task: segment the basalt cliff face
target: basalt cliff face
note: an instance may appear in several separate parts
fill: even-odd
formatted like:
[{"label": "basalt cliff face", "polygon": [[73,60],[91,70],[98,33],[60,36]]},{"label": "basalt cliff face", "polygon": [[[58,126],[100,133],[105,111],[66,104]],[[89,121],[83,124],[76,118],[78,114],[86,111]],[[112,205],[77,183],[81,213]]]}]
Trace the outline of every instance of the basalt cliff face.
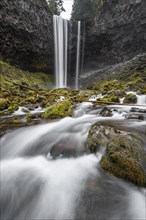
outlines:
[{"label": "basalt cliff face", "polygon": [[95,18],[93,22],[86,23],[86,36],[85,53],[84,70],[85,72],[92,69],[100,69],[116,63],[122,62],[132,58],[138,54],[146,52],[146,0],[105,0],[105,2]]},{"label": "basalt cliff face", "polygon": [[34,71],[38,71],[51,72],[53,68],[53,36],[52,15],[45,0],[15,0],[11,1],[7,0],[2,0],[0,3],[0,49],[1,57],[6,60],[15,65],[17,65],[24,69]]}]

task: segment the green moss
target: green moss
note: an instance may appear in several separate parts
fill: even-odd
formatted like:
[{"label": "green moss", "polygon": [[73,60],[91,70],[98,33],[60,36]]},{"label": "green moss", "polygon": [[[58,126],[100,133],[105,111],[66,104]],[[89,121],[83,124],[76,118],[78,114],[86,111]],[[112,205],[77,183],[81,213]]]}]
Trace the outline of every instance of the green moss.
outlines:
[{"label": "green moss", "polygon": [[135,104],[137,102],[137,98],[135,94],[130,93],[128,94],[127,94],[123,101],[124,105],[125,103],[128,104]]},{"label": "green moss", "polygon": [[110,95],[108,95],[102,98],[96,100],[99,101],[100,101],[104,103],[110,103],[114,102],[119,103],[119,98],[116,96]]},{"label": "green moss", "polygon": [[110,155],[110,158],[107,159],[107,157],[103,156],[101,163],[102,168],[112,175],[116,176],[123,179],[127,180],[137,185],[142,186],[146,186],[146,177],[144,172],[140,163],[136,161],[131,158],[127,158],[129,157],[124,153],[118,152]]},{"label": "green moss", "polygon": [[[106,128],[105,127],[94,124],[95,125],[92,125],[89,131],[88,137],[87,140],[87,144],[90,151],[90,152],[95,153],[98,151],[99,151],[100,148],[104,146],[108,143],[108,140],[104,134],[104,133],[106,130]],[[99,130],[98,131],[98,132],[95,131]]]},{"label": "green moss", "polygon": [[0,98],[0,110],[3,110],[7,108],[9,103],[8,99],[2,98]]},{"label": "green moss", "polygon": [[97,8],[97,12],[100,11],[103,6],[105,2],[105,0],[99,0],[98,3]]},{"label": "green moss", "polygon": [[17,110],[18,110],[19,106],[17,104],[13,104],[14,105],[11,105],[8,107],[8,111],[11,113]]},{"label": "green moss", "polygon": [[88,147],[91,152],[95,153],[101,149],[101,148],[106,147],[105,155],[103,157],[100,163],[101,167],[107,172],[110,174],[131,182],[137,185],[142,186],[146,186],[146,171],[143,165],[144,164],[146,163],[146,153],[143,148],[143,144],[141,140],[135,133],[128,133],[124,131],[118,130],[113,127],[105,126],[99,124],[102,124],[98,122],[98,123],[93,124],[89,132],[87,140]]},{"label": "green moss", "polygon": [[53,77],[48,74],[42,73],[34,73],[22,70],[10,65],[11,64],[5,63],[7,62],[0,61],[0,80],[1,84],[0,84],[3,88],[7,86],[7,87],[12,88],[10,87],[14,84],[12,83],[16,83],[29,86],[30,87],[35,87],[35,85],[38,85],[38,88],[48,88],[52,86],[52,82],[53,82],[52,78]]},{"label": "green moss", "polygon": [[5,62],[1,61],[0,62],[0,86],[1,110],[8,109],[10,113],[17,109],[17,106],[25,105],[30,104],[34,104],[38,102],[40,102],[41,103],[44,98],[45,100],[45,97],[42,98],[39,94],[39,91],[45,90],[45,89],[50,87],[51,89],[52,82],[52,78],[50,75],[43,73],[33,73],[19,69]]},{"label": "green moss", "polygon": [[73,102],[78,103],[84,102],[88,101],[91,96],[96,94],[96,92],[91,90],[79,90],[78,92],[77,90],[71,98]]},{"label": "green moss", "polygon": [[47,108],[43,114],[42,117],[43,118],[47,119],[48,118],[54,119],[55,118],[62,118],[68,116],[72,116],[72,105],[70,101],[66,100],[64,101],[60,101]]}]

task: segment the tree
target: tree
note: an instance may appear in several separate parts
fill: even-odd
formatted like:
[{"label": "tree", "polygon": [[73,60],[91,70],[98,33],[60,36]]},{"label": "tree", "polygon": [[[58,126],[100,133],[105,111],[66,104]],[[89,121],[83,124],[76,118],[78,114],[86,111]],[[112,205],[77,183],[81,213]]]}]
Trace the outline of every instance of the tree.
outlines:
[{"label": "tree", "polygon": [[46,0],[52,13],[52,14],[56,15],[60,15],[61,12],[66,10],[63,8],[63,2],[64,4],[63,0]]},{"label": "tree", "polygon": [[98,13],[99,7],[100,9],[103,5],[105,1],[106,0],[74,0],[74,3],[72,13],[72,20],[78,20],[89,21],[93,19],[96,15]]}]

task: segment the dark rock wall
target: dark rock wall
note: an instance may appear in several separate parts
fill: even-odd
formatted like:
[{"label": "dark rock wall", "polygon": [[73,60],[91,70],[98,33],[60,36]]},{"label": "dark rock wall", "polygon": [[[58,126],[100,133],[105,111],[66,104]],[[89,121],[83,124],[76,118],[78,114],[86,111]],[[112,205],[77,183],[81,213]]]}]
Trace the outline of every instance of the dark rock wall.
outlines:
[{"label": "dark rock wall", "polygon": [[85,62],[84,68],[85,70],[102,68],[119,62],[127,60],[133,57],[138,54],[146,51],[146,0],[106,0],[103,7],[95,18],[93,22],[86,24],[86,37],[85,58]]},{"label": "dark rock wall", "polygon": [[21,68],[33,71],[37,71],[52,72],[53,66],[53,34],[52,15],[49,10],[48,6],[45,0],[1,0],[0,3],[0,52],[3,59],[7,60],[12,64],[20,66]]}]

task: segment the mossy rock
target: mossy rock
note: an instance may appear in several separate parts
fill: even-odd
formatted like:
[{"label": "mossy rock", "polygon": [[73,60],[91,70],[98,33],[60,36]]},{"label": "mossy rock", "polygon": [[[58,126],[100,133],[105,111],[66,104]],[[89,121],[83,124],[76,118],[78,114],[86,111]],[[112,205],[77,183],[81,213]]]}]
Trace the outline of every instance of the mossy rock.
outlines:
[{"label": "mossy rock", "polygon": [[124,104],[133,104],[137,103],[137,98],[135,94],[131,93],[130,93],[126,95],[123,101]]},{"label": "mossy rock", "polygon": [[96,82],[89,84],[88,88],[87,86],[88,89],[97,90],[102,92],[104,91],[105,93],[109,91],[114,91],[119,89],[120,88],[122,89],[123,88],[122,83],[121,81],[115,79],[115,80],[104,81],[100,82]]},{"label": "mossy rock", "polygon": [[0,110],[3,110],[7,108],[9,104],[9,100],[6,98],[0,98]]},{"label": "mossy rock", "polygon": [[18,110],[19,106],[17,104],[12,104],[14,105],[10,105],[8,108],[8,111],[11,113],[15,112],[14,111]]},{"label": "mossy rock", "polygon": [[143,148],[143,144],[141,140],[136,134],[137,133],[128,133],[122,130],[118,130],[114,127],[106,126],[101,125],[100,123],[95,123],[97,124],[92,125],[88,135],[87,142],[88,148],[90,152],[95,153],[99,151],[104,147],[106,148],[105,153],[105,154],[102,158],[100,164],[102,168],[103,169],[110,174],[123,179],[127,181],[129,181],[137,185],[146,187],[146,171],[145,166],[142,165],[146,163],[146,153]]},{"label": "mossy rock", "polygon": [[97,101],[99,101],[103,103],[110,103],[114,102],[115,103],[119,103],[119,98],[116,96],[110,95],[108,95],[102,98],[97,99]]},{"label": "mossy rock", "polygon": [[80,91],[75,91],[74,96],[71,97],[72,101],[76,103],[79,103],[88,101],[91,96],[96,94],[97,93],[91,90],[78,90]]},{"label": "mossy rock", "polygon": [[68,116],[72,116],[73,109],[72,108],[72,103],[70,101],[66,100],[64,101],[60,101],[47,108],[43,114],[42,113],[42,118],[46,119],[49,118],[53,119],[58,118],[62,118]]}]

